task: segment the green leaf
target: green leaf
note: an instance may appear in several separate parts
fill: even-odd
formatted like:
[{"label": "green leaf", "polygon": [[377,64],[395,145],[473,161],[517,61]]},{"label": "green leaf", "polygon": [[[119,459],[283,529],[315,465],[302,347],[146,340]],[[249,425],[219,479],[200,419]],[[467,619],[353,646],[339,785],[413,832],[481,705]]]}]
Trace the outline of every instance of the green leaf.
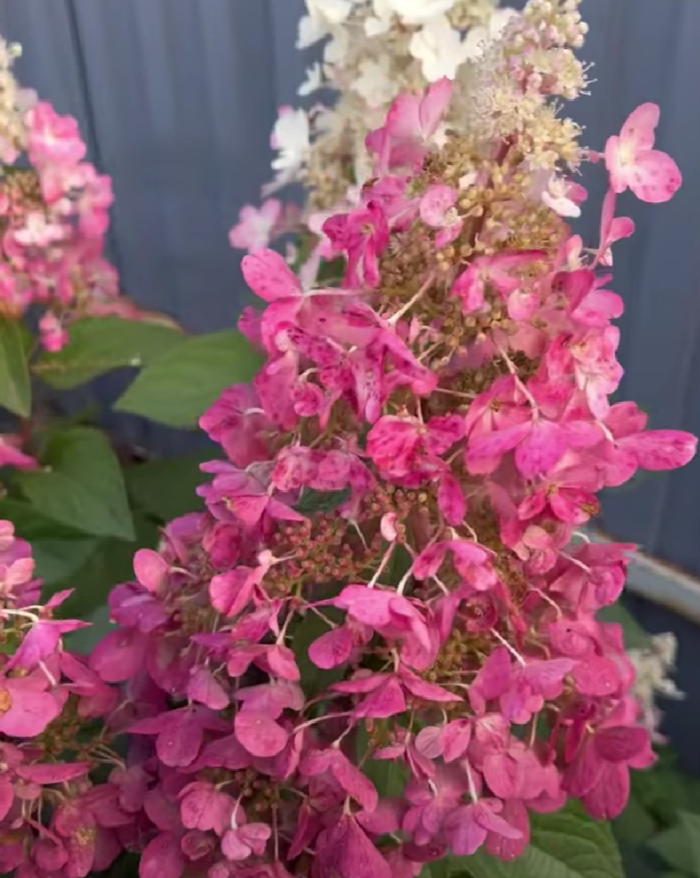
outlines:
[{"label": "green leaf", "polygon": [[75,427],[52,436],[42,462],[46,468],[40,471],[19,473],[16,478],[20,489],[26,499],[45,516],[87,534],[115,537],[130,541],[134,539],[133,524],[120,465],[105,435],[96,429],[85,427]]},{"label": "green leaf", "polygon": [[136,541],[128,543],[114,538],[103,538],[95,541],[94,549],[81,566],[61,582],[55,582],[45,591],[49,594],[68,588],[73,589],[73,593],[60,607],[61,617],[89,620],[97,610],[104,607],[110,592],[115,585],[133,579],[133,557],[136,550],[142,547],[156,547],[158,540],[158,529],[156,525],[143,519],[135,518],[137,534]]},{"label": "green leaf", "polygon": [[445,857],[440,860],[435,861],[425,864],[420,873],[419,878],[451,878],[453,866],[449,857]]},{"label": "green leaf", "polygon": [[72,527],[60,523],[44,514],[25,500],[10,498],[5,498],[0,501],[0,519],[12,521],[18,536],[34,544],[38,541],[56,539],[67,540],[84,538],[84,534]]},{"label": "green leaf", "polygon": [[196,493],[196,489],[206,478],[199,468],[201,463],[218,456],[218,449],[212,449],[164,460],[155,460],[128,466],[124,472],[128,493],[134,505],[161,522],[165,522],[190,512],[203,508],[203,501]]},{"label": "green leaf", "polygon": [[667,828],[676,824],[680,810],[695,811],[700,803],[700,791],[697,779],[686,777],[677,769],[675,754],[668,748],[657,748],[659,759],[653,767],[644,771],[631,772],[631,795],[638,800],[662,828]]},{"label": "green leaf", "polygon": [[22,323],[18,320],[11,320],[0,315],[0,404],[19,417],[28,417],[31,412],[31,384],[28,363],[28,357]]},{"label": "green leaf", "polygon": [[195,427],[199,418],[227,387],[238,382],[246,382],[252,379],[263,361],[262,357],[238,330],[227,330],[221,332],[186,339],[159,356],[146,366],[116,404],[118,410],[130,412],[173,427]]},{"label": "green leaf", "polygon": [[350,497],[350,489],[348,488],[342,490],[329,492],[323,492],[308,488],[305,488],[295,509],[303,515],[309,515],[318,512],[331,512],[344,503]]},{"label": "green leaf", "polygon": [[110,622],[109,615],[109,609],[106,605],[96,610],[84,620],[90,622],[90,627],[82,628],[64,635],[63,641],[67,649],[84,655],[88,655],[113,626]]},{"label": "green leaf", "polygon": [[623,630],[625,646],[629,649],[642,649],[648,647],[651,641],[650,637],[626,608],[618,602],[604,607],[598,613],[598,619],[603,622],[620,624]]},{"label": "green leaf", "polygon": [[35,570],[36,576],[41,579],[44,587],[51,588],[60,583],[69,582],[71,577],[83,566],[96,549],[99,541],[96,537],[86,539],[53,539],[35,540],[32,544],[32,554],[36,565]]},{"label": "green leaf", "polygon": [[609,826],[592,820],[584,815],[579,807],[572,805],[559,812],[545,815],[532,814],[532,834],[531,843],[521,857],[507,863],[487,854],[483,848],[471,857],[453,858],[454,870],[453,875],[463,874],[475,878],[623,878],[621,858]]},{"label": "green leaf", "polygon": [[657,824],[647,809],[633,792],[629,797],[627,805],[621,815],[614,821],[612,826],[614,834],[618,842],[633,846],[641,844],[654,835],[657,830]]},{"label": "green leaf", "polygon": [[[381,797],[398,797],[402,796],[408,776],[408,770],[401,761],[388,759],[384,760],[365,756],[370,746],[368,734],[364,725],[360,725],[357,729],[356,747],[357,761],[362,768],[363,773],[372,781]],[[431,863],[431,878],[438,878],[437,870],[433,868]]]},{"label": "green leaf", "polygon": [[71,324],[69,342],[57,353],[44,352],[32,366],[32,371],[56,389],[67,389],[75,387],[113,369],[131,366],[143,366],[183,340],[183,333],[174,327],[148,322],[127,320],[114,316],[88,318]]},{"label": "green leaf", "polygon": [[680,824],[672,828],[664,831],[656,836],[648,843],[647,847],[654,852],[672,867],[684,872],[693,874],[693,852],[690,840],[684,827]]},{"label": "green leaf", "polygon": [[335,285],[339,285],[343,278],[345,272],[346,260],[342,257],[329,260],[322,260],[317,273],[317,282],[319,286]]},{"label": "green leaf", "polygon": [[648,844],[649,848],[653,850],[674,868],[700,878],[700,815],[681,811],[679,815],[679,824],[659,835]]},{"label": "green leaf", "polygon": [[624,874],[630,878],[659,878],[658,864],[653,856],[643,848],[627,845],[621,842],[620,847]]}]

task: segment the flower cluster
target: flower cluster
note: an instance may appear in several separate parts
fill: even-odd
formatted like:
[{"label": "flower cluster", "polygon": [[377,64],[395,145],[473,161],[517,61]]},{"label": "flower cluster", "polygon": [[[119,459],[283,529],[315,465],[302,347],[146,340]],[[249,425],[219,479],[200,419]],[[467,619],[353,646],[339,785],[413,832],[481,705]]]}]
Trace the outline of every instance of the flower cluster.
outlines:
[{"label": "flower cluster", "polygon": [[[615,194],[629,188],[645,201],[667,201],[681,182],[669,156],[653,149],[658,108],[648,103],[636,109],[601,155],[610,178],[597,246],[586,249],[564,219],[586,195],[569,177],[583,155],[573,123],[558,118],[547,99],[568,94],[577,63],[568,46],[580,37],[574,3],[533,0],[487,61],[494,77],[490,100],[504,112],[467,132],[443,132],[454,89],[448,80],[396,98],[383,125],[367,138],[376,166],[356,205],[326,220],[323,231],[347,268],[341,286],[306,290],[277,253],[262,249],[242,260],[246,281],[267,307],[245,317],[243,328],[268,358],[252,384],[230,387],[200,423],[228,458],[202,466],[213,478],[199,489],[207,509],[170,523],[158,551],[140,550],[134,559],[135,580],[116,587],[109,600],[115,628],[90,655],[90,671],[108,686],[123,686],[123,703],[106,726],[132,735],[126,766],[110,781],[132,821],[131,849],[142,849],[141,878],[177,878],[191,868],[215,878],[287,878],[291,874],[346,878],[406,878],[449,852],[465,856],[481,848],[508,860],[529,844],[529,813],[554,811],[576,797],[595,818],[615,817],[626,804],[630,769],[650,765],[654,755],[631,690],[635,676],[618,627],[596,617],[622,593],[630,545],[590,543],[580,529],[598,511],[598,491],[627,482],[638,469],[667,470],[686,464],[696,452],[696,438],[676,430],[646,430],[646,417],[633,402],[608,403],[623,372],[615,356],[622,299],[608,288],[611,246],[634,229],[631,219],[615,216]],[[392,788],[374,782],[384,765],[392,769]]]},{"label": "flower cluster", "polygon": [[[274,182],[266,187],[267,194],[293,182],[304,182],[308,203],[302,216],[272,197],[258,209],[247,204],[229,236],[232,246],[253,251],[291,230],[322,237],[321,226],[323,219],[342,208],[346,198],[356,201],[358,187],[368,178],[373,168],[364,141],[369,130],[380,125],[391,102],[402,92],[415,91],[446,76],[456,81],[459,89],[469,93],[475,67],[490,40],[494,40],[514,13],[511,9],[494,10],[494,0],[328,0],[307,0],[307,14],[300,20],[297,47],[304,50],[323,41],[323,59],[310,68],[298,94],[306,97],[324,89],[333,96],[333,106],[314,105],[311,110],[282,106],[272,134]],[[329,256],[325,247],[312,256],[306,272],[312,281],[320,259]],[[462,127],[466,119],[457,112],[450,117],[451,124]]]},{"label": "flower cluster", "polygon": [[74,117],[58,115],[49,103],[37,100],[36,95],[18,87],[11,70],[12,61],[19,50],[0,39],[0,314],[18,319],[33,304],[44,309],[39,325],[43,347],[52,351],[60,349],[67,340],[66,325],[74,318],[88,314],[119,313],[132,318],[137,312],[125,299],[119,297],[117,274],[102,254],[109,222],[108,211],[113,199],[110,178],[97,173],[93,165],[85,161],[86,148]]},{"label": "flower cluster", "polygon": [[[12,523],[0,520],[0,872],[9,873],[16,869],[21,878],[54,875],[76,878],[107,867],[122,850],[134,828],[134,816],[119,804],[119,782],[124,773],[122,762],[110,748],[111,734],[101,721],[117,707],[117,691],[104,683],[82,658],[63,649],[62,636],[83,626],[84,622],[54,618],[54,613],[71,593],[61,591],[44,604],[40,600],[40,582],[33,578],[34,565],[29,544],[15,536]],[[110,783],[94,781],[94,771],[111,769]]]}]

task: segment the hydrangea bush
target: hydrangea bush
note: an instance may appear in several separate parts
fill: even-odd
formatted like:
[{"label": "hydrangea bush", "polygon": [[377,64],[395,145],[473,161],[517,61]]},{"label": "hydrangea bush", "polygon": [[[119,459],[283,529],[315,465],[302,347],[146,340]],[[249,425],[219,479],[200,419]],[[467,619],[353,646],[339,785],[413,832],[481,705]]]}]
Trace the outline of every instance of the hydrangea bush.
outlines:
[{"label": "hydrangea bush", "polygon": [[[558,114],[552,99],[573,97],[585,87],[584,68],[571,51],[585,33],[574,0],[533,0],[484,51],[466,127],[443,124],[469,102],[447,78],[399,95],[367,141],[374,168],[355,202],[324,220],[323,244],[344,263],[339,285],[307,288],[278,253],[262,247],[242,259],[243,274],[264,310],[245,312],[240,328],[264,359],[252,382],[230,385],[201,418],[201,427],[223,452],[205,465],[198,493],[205,507],[166,524],[158,546],[135,552],[132,577],[108,596],[112,628],[83,659],[61,642],[83,623],[58,617],[65,592],[42,604],[27,543],[0,524],[0,585],[3,655],[0,689],[0,869],[23,878],[80,878],[137,854],[140,878],[291,878],[392,878],[524,875],[621,875],[612,838],[593,824],[619,816],[627,802],[631,772],[655,761],[620,626],[597,618],[622,592],[631,545],[590,542],[583,528],[598,510],[598,492],[627,482],[639,470],[670,471],[694,457],[696,437],[673,429],[650,430],[634,402],[609,401],[622,376],[616,356],[622,299],[608,288],[613,245],[633,232],[633,220],[616,215],[616,196],[629,189],[644,202],[665,202],[682,179],[673,159],[653,147],[659,107],[644,103],[598,153],[580,146],[578,126]],[[609,178],[597,241],[584,244],[567,223],[587,194],[573,176],[586,160]],[[560,836],[558,862],[529,857],[532,825]],[[564,865],[569,850],[582,852],[578,872]]]}]

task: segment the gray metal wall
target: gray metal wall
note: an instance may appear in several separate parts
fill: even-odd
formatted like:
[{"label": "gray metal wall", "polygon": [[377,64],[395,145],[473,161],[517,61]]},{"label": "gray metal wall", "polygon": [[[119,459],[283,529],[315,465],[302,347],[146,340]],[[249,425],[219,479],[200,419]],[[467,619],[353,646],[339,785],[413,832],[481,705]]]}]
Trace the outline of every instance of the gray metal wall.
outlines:
[{"label": "gray metal wall", "polygon": [[[94,161],[113,177],[117,199],[113,214],[112,249],[127,292],[145,306],[174,313],[189,330],[201,331],[231,324],[246,298],[235,255],[225,237],[243,202],[255,201],[269,168],[269,132],[279,104],[293,101],[305,65],[294,48],[295,28],[303,0],[0,0],[0,29],[24,45],[20,76],[63,111],[75,114],[88,136]],[[586,125],[585,142],[599,148],[636,104],[649,99],[662,104],[659,144],[673,154],[683,170],[686,185],[670,204],[650,207],[623,196],[619,207],[632,213],[639,227],[636,237],[618,248],[615,287],[626,299],[621,359],[627,371],[620,395],[637,400],[651,414],[653,424],[700,431],[700,134],[700,0],[584,0],[583,11],[592,28],[585,54],[593,62],[591,96],[578,101],[574,115]],[[677,473],[646,478],[611,495],[606,501],[604,525],[613,535],[641,542],[647,550],[700,573],[700,461]],[[586,229],[595,241],[602,185],[593,185]],[[151,427],[130,425],[145,443],[155,438]],[[163,431],[154,435],[163,446]],[[170,438],[168,448],[181,444]]]}]

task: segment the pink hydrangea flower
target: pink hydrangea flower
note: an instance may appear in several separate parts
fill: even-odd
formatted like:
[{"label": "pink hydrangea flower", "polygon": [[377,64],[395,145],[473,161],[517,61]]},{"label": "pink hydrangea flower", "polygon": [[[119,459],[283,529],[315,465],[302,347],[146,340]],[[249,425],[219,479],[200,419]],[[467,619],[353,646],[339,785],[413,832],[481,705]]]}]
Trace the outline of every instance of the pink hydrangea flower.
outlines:
[{"label": "pink hydrangea flower", "polygon": [[620,193],[629,187],[640,200],[655,203],[667,201],[674,195],[682,181],[681,174],[674,160],[664,152],[653,149],[660,112],[658,105],[651,103],[645,103],[636,108],[623,124],[620,134],[612,136],[607,141],[605,151],[605,161],[610,177],[611,187],[615,193]]}]

